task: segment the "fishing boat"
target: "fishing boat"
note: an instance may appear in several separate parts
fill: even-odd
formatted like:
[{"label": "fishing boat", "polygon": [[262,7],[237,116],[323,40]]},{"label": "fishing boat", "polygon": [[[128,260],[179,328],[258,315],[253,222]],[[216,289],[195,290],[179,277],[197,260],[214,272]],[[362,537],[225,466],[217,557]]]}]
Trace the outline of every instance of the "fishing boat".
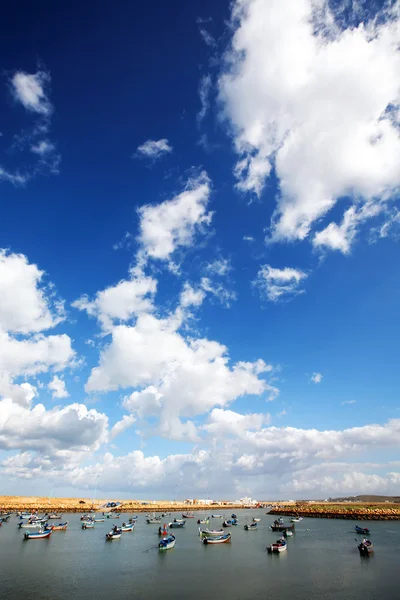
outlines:
[{"label": "fishing boat", "polygon": [[57,525],[53,525],[48,527],[51,527],[52,531],[63,531],[67,530],[68,525],[68,521],[64,522],[66,523],[60,523]]},{"label": "fishing boat", "polygon": [[237,519],[237,515],[233,513],[231,515],[232,520],[233,519]]},{"label": "fishing boat", "polygon": [[190,519],[194,518],[194,514],[190,512],[186,513],[182,513],[182,518],[185,519]]},{"label": "fishing boat", "polygon": [[38,539],[49,538],[52,533],[52,529],[42,530],[44,529],[42,529],[37,532],[25,532],[24,535],[24,540],[33,539]]},{"label": "fishing boat", "polygon": [[11,517],[11,513],[5,513],[1,514],[1,517],[3,522],[7,522],[10,518]]},{"label": "fishing boat", "polygon": [[107,512],[109,513],[103,513],[104,517],[108,519],[111,518],[115,517],[113,516],[115,515],[111,512]]},{"label": "fishing boat", "polygon": [[34,528],[42,528],[43,524],[40,522],[29,522],[27,523],[22,522],[18,523],[18,525],[19,528],[29,528],[27,529]]},{"label": "fishing boat", "polygon": [[164,519],[164,517],[168,517],[171,516],[171,513],[169,512],[165,513],[161,513],[163,514],[161,515]]},{"label": "fishing boat", "polygon": [[185,521],[178,521],[180,522],[175,521],[170,523],[169,523],[168,527],[171,528],[183,528],[185,525]]},{"label": "fishing boat", "polygon": [[281,518],[279,519],[274,521],[274,522],[270,527],[272,531],[277,532],[282,532],[286,530],[294,530],[295,526],[294,522],[290,525],[285,524]]},{"label": "fishing boat", "polygon": [[288,538],[286,537],[291,537],[293,536],[293,532],[291,530],[287,530],[287,528],[283,533],[283,537]]},{"label": "fishing boat", "polygon": [[169,535],[168,534],[167,528],[165,523],[162,529],[161,525],[158,530],[158,533],[161,537],[161,535],[165,536]]},{"label": "fishing boat", "polygon": [[104,522],[105,520],[105,518],[104,517],[100,517],[98,518],[94,518],[93,520],[95,523],[100,522]]},{"label": "fishing boat", "polygon": [[370,530],[367,528],[363,528],[356,525],[355,528],[356,533],[366,535],[370,534]]},{"label": "fishing boat", "polygon": [[287,543],[283,538],[279,538],[276,542],[269,545],[267,547],[268,552],[274,552],[279,553],[287,550]]},{"label": "fishing boat", "polygon": [[112,530],[108,533],[106,535],[106,540],[110,541],[120,539],[122,534],[122,529],[117,527],[118,526],[114,526]]},{"label": "fishing boat", "polygon": [[149,524],[161,524],[161,517],[148,517],[150,518],[146,518],[146,523]]},{"label": "fishing boat", "polygon": [[92,520],[92,516],[90,514],[87,513],[83,515],[80,517],[81,522],[82,521]]},{"label": "fishing boat", "polygon": [[222,515],[216,514],[215,516],[213,513],[212,518],[222,518]]},{"label": "fishing boat", "polygon": [[292,523],[297,523],[302,521],[303,519],[303,517],[298,516],[296,517],[291,517],[290,520]]},{"label": "fishing boat", "polygon": [[62,519],[62,515],[52,514],[51,514],[47,516],[47,519],[52,520]]},{"label": "fishing boat", "polygon": [[171,549],[175,546],[175,542],[176,540],[175,536],[171,534],[167,537],[163,538],[159,543],[158,548],[159,546],[159,550],[167,550]]},{"label": "fishing boat", "polygon": [[207,517],[208,518],[200,519],[197,520],[197,524],[209,524],[209,518]]},{"label": "fishing boat", "polygon": [[86,521],[82,523],[82,529],[91,529],[95,527],[95,523],[91,521]]},{"label": "fishing boat", "polygon": [[231,532],[226,534],[215,537],[203,537],[202,541],[204,545],[213,544],[229,543],[231,540]]},{"label": "fishing boat", "polygon": [[255,518],[254,516],[253,521],[255,523],[261,522],[259,521],[262,519],[258,518]]},{"label": "fishing boat", "polygon": [[223,527],[228,528],[226,527],[231,527],[232,525],[232,521],[230,520],[224,520],[222,524]]},{"label": "fishing boat", "polygon": [[136,517],[131,517],[129,520],[130,525],[132,523],[136,523],[136,522],[138,518],[138,516],[134,516]]},{"label": "fishing boat", "polygon": [[225,533],[223,529],[219,530],[213,530],[207,529],[201,530],[199,527],[199,533],[200,537],[220,537],[221,535],[225,535]]},{"label": "fishing boat", "polygon": [[239,522],[237,518],[232,518],[232,526],[236,526],[239,525]]},{"label": "fishing boat", "polygon": [[174,523],[181,523],[186,521],[183,519],[174,518]]},{"label": "fishing boat", "polygon": [[121,529],[122,533],[127,532],[132,532],[135,526],[135,524],[134,523],[130,524],[127,524],[123,522],[120,529]]},{"label": "fishing boat", "polygon": [[[17,517],[21,517],[20,518],[25,520],[28,519],[35,518],[36,516],[35,514],[27,512],[20,512],[22,513],[17,513]],[[2,516],[3,518],[3,515]]]},{"label": "fishing boat", "polygon": [[249,524],[245,524],[244,526],[244,530],[247,531],[253,531],[257,529],[258,527],[258,523],[251,523]]},{"label": "fishing boat", "polygon": [[111,511],[111,517],[109,518],[113,518],[116,519],[120,518],[120,513],[112,513]]},{"label": "fishing boat", "polygon": [[365,538],[364,538],[360,544],[358,545],[359,553],[363,555],[367,555],[373,552],[373,543],[369,540]]}]

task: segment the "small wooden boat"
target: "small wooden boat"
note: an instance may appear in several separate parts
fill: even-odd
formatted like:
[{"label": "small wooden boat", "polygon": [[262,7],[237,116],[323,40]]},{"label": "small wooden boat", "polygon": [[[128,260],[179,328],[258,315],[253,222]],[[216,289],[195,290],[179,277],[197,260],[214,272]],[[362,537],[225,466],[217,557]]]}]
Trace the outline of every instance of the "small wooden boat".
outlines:
[{"label": "small wooden boat", "polygon": [[68,525],[68,521],[64,522],[66,523],[60,523],[57,525],[53,525],[48,527],[51,527],[52,531],[63,531],[67,530]]},{"label": "small wooden boat", "polygon": [[105,520],[105,518],[103,517],[99,517],[101,518],[94,518],[93,520],[95,523],[100,522],[104,522]]},{"label": "small wooden boat", "polygon": [[53,514],[49,514],[47,518],[50,520],[62,519],[62,515]]},{"label": "small wooden boat", "polygon": [[275,552],[279,553],[287,550],[287,543],[283,538],[279,538],[276,542],[269,545],[267,547],[268,552]]},{"label": "small wooden boat", "polygon": [[49,530],[41,530],[37,532],[25,532],[24,535],[24,540],[33,539],[40,539],[49,538],[52,533],[52,529],[47,529]]},{"label": "small wooden boat", "polygon": [[251,523],[249,524],[245,524],[244,526],[244,530],[247,531],[253,531],[257,529],[258,527],[258,523]]},{"label": "small wooden boat", "polygon": [[302,521],[303,519],[303,517],[291,517],[290,520],[292,523],[297,523]]},{"label": "small wooden boat", "polygon": [[259,518],[253,518],[253,522],[256,523],[260,522],[262,520]]},{"label": "small wooden boat", "polygon": [[223,529],[219,530],[213,530],[207,529],[201,530],[199,527],[199,533],[200,537],[220,537],[221,535],[225,535],[225,533]]},{"label": "small wooden boat", "polygon": [[90,515],[86,513],[87,514],[82,515],[80,518],[81,521],[85,521],[91,519],[92,519],[91,515]]},{"label": "small wooden boat", "polygon": [[25,520],[28,519],[36,518],[36,515],[32,513],[24,512],[20,513],[17,513],[17,516],[21,517],[20,518]]},{"label": "small wooden boat", "polygon": [[37,521],[33,522],[28,522],[26,523],[22,522],[18,523],[18,527],[21,528],[42,528],[43,524],[40,522]]},{"label": "small wooden boat", "polygon": [[181,523],[185,521],[184,519],[174,518],[174,522],[177,523]]},{"label": "small wooden boat", "polygon": [[237,519],[237,515],[233,513],[231,515],[232,520],[233,519]]},{"label": "small wooden boat", "polygon": [[95,523],[90,521],[86,521],[82,523],[82,529],[91,529],[95,527]]},{"label": "small wooden boat", "polygon": [[358,545],[359,553],[363,555],[367,555],[373,552],[374,551],[372,542],[368,539],[364,538],[360,544]]},{"label": "small wooden boat", "polygon": [[162,516],[162,518],[171,516],[171,513],[169,512],[165,513],[162,513],[161,518]]},{"label": "small wooden boat", "polygon": [[213,515],[215,514],[211,515],[213,519],[214,518],[222,518],[222,515],[216,514],[217,515]]},{"label": "small wooden boat", "polygon": [[270,527],[272,531],[277,532],[282,532],[286,530],[294,530],[295,526],[294,522],[290,525],[285,524],[281,518],[279,520],[275,520],[273,524]]},{"label": "small wooden boat", "polygon": [[114,526],[112,530],[108,533],[106,535],[106,540],[110,541],[120,539],[122,534],[122,529],[117,527],[118,526]]},{"label": "small wooden boat", "polygon": [[239,525],[239,522],[237,518],[232,518],[232,526],[236,526]]},{"label": "small wooden boat", "polygon": [[199,519],[197,520],[197,524],[209,524],[209,519],[208,517],[204,519]]},{"label": "small wooden boat", "polygon": [[194,518],[194,514],[189,512],[187,513],[182,513],[182,518],[185,519],[190,519]]},{"label": "small wooden boat", "polygon": [[213,544],[229,543],[231,540],[231,533],[228,533],[223,535],[215,537],[203,537],[202,541],[204,545]]},{"label": "small wooden boat", "polygon": [[293,532],[291,530],[287,530],[287,528],[283,533],[283,537],[288,538],[286,537],[291,537],[293,536]]},{"label": "small wooden boat", "polygon": [[175,536],[171,534],[167,537],[163,538],[159,543],[158,548],[159,546],[159,550],[163,550],[161,551],[172,549],[175,545],[175,540],[176,542]]},{"label": "small wooden boat", "polygon": [[356,525],[355,528],[356,533],[366,535],[370,534],[370,530],[367,528],[363,528]]},{"label": "small wooden boat", "polygon": [[147,518],[146,521],[147,524],[161,524],[161,517],[149,517],[151,518]]},{"label": "small wooden boat", "polygon": [[223,527],[228,528],[226,527],[231,527],[232,525],[232,521],[230,520],[224,520],[222,524]]},{"label": "small wooden boat", "polygon": [[135,526],[135,524],[134,523],[130,524],[127,524],[123,522],[120,529],[121,529],[122,533],[127,532],[132,532]]},{"label": "small wooden boat", "polygon": [[138,518],[138,516],[133,516],[135,517],[131,517],[129,520],[129,523],[136,522]]},{"label": "small wooden boat", "polygon": [[182,521],[176,521],[169,523],[168,527],[171,528],[183,528],[185,526],[185,522],[184,520]]}]

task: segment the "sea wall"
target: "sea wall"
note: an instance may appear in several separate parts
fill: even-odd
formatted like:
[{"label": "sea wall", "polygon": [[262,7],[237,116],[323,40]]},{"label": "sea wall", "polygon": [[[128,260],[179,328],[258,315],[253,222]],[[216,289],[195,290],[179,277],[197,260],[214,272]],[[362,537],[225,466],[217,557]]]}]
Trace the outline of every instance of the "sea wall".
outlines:
[{"label": "sea wall", "polygon": [[286,516],[296,514],[303,517],[337,519],[360,520],[400,520],[400,504],[365,504],[367,505],[360,504],[350,505],[344,503],[342,504],[299,504],[287,506],[274,507],[268,514]]}]

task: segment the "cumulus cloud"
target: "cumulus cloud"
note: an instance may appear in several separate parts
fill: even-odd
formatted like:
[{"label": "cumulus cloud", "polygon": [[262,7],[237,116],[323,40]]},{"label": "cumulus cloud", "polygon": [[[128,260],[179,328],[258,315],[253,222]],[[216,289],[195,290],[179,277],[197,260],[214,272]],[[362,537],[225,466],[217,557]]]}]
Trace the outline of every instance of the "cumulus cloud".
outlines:
[{"label": "cumulus cloud", "polygon": [[274,268],[269,265],[263,265],[259,270],[256,284],[260,290],[266,297],[269,301],[277,302],[283,299],[288,300],[299,294],[305,293],[301,286],[302,282],[307,278],[307,274],[303,271],[288,267],[282,269]]},{"label": "cumulus cloud", "polygon": [[123,432],[124,431],[129,428],[136,422],[136,418],[132,415],[123,415],[122,419],[117,422],[112,428],[110,434],[110,438],[113,439]]},{"label": "cumulus cloud", "polygon": [[140,220],[138,242],[141,247],[138,256],[138,264],[143,264],[149,259],[156,259],[171,262],[173,254],[177,249],[192,246],[196,234],[210,224],[213,213],[207,210],[211,189],[211,181],[204,171],[199,176],[190,178],[184,190],[173,198],[156,205],[144,205],[139,210],[139,216]]},{"label": "cumulus cloud", "polygon": [[[399,89],[400,61],[398,50],[399,17],[395,3],[392,9],[384,8],[376,18],[347,25],[342,12],[338,23],[335,19],[335,8],[325,0],[283,0],[279,2],[265,2],[261,0],[235,0],[232,10],[233,37],[225,56],[225,65],[219,77],[219,99],[223,118],[228,124],[238,158],[235,170],[239,189],[260,195],[273,168],[278,179],[280,191],[271,224],[271,240],[303,240],[341,197],[347,196],[355,205],[345,213],[342,225],[330,224],[313,238],[316,245],[348,252],[356,234],[358,224],[377,215],[380,205],[399,189],[400,181]],[[364,211],[363,204],[378,209]]]},{"label": "cumulus cloud", "polygon": [[125,322],[142,313],[153,311],[153,300],[157,287],[157,281],[151,277],[147,277],[142,274],[135,276],[131,272],[132,278],[128,280],[122,280],[117,284],[98,292],[92,301],[85,295],[72,303],[72,306],[80,310],[86,311],[89,315],[98,318],[104,330],[108,331],[114,323]]},{"label": "cumulus cloud", "polygon": [[156,160],[167,154],[171,153],[173,149],[168,140],[164,138],[159,140],[150,140],[145,141],[142,145],[138,146],[137,151],[137,155]]},{"label": "cumulus cloud", "polygon": [[323,376],[321,373],[315,372],[314,372],[311,377],[310,379],[313,383],[317,384],[321,382],[323,378]]},{"label": "cumulus cloud", "polygon": [[68,398],[69,394],[66,388],[66,385],[64,380],[55,375],[48,385],[48,389],[52,392],[52,399],[58,398],[56,399]]}]

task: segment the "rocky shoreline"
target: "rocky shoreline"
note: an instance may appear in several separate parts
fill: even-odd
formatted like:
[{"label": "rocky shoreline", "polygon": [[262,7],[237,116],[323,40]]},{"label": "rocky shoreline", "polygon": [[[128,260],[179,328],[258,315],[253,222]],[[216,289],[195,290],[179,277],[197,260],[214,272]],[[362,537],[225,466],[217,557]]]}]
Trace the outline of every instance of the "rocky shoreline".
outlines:
[{"label": "rocky shoreline", "polygon": [[289,516],[295,514],[303,517],[354,520],[400,520],[400,504],[384,504],[368,505],[349,505],[345,503],[341,504],[320,504],[312,505],[308,504],[300,505],[288,505],[280,507],[275,507],[268,513],[272,515]]}]

